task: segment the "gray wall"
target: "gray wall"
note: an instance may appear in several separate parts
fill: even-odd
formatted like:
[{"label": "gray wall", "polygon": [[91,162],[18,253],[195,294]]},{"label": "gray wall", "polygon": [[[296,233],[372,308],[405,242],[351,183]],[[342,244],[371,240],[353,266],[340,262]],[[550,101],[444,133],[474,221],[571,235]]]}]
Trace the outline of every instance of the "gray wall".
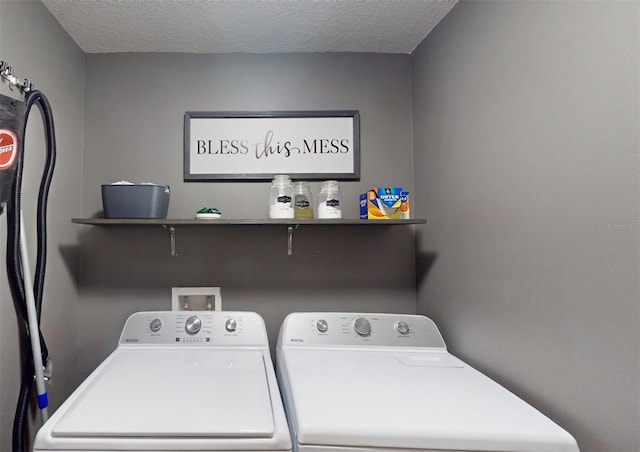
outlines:
[{"label": "gray wall", "polygon": [[[48,259],[42,315],[42,327],[54,364],[54,384],[48,387],[51,411],[55,410],[76,386],[77,296],[76,284],[79,229],[70,224],[70,217],[79,216],[82,140],[84,75],[84,55],[39,1],[0,1],[0,59],[13,65],[16,75],[30,78],[48,98],[54,111],[58,150],[57,164],[50,192],[48,222]],[[16,315],[8,286],[4,258],[6,251],[6,214],[0,220],[0,331],[0,450],[11,450],[11,428],[19,387],[19,370],[20,364]],[[43,163],[44,151],[43,128],[38,108],[34,106],[27,130],[23,187],[23,202],[32,265],[35,264],[35,204]],[[20,98],[18,91],[11,91],[5,82],[0,82],[0,94]],[[39,415],[35,422],[39,426]]]},{"label": "gray wall", "polygon": [[418,312],[432,317],[441,327],[451,350],[524,397],[575,435],[583,451],[639,451],[639,293],[638,28],[638,2],[474,2],[460,2],[412,56],[416,213],[430,222],[420,235],[418,257]]},{"label": "gray wall", "polygon": [[[410,83],[410,56],[404,55],[319,54],[297,55],[241,55],[113,54],[87,56],[86,76],[87,80],[83,177],[83,216],[101,213],[100,185],[124,179],[136,182],[150,181],[171,186],[169,218],[192,218],[201,206],[220,207],[225,218],[255,219],[267,217],[268,182],[183,183],[183,114],[191,110],[360,110],[362,181],[341,183],[345,218],[358,218],[358,195],[376,185],[401,185],[413,190]],[[169,256],[169,234],[161,228],[109,228],[78,226],[83,229],[79,318],[79,364],[82,375],[88,373],[114,348],[124,320],[132,311],[170,308],[171,286],[222,286],[224,310],[255,310],[264,316],[273,343],[284,316],[290,311],[337,310],[415,312],[413,227],[301,227],[294,232],[294,254],[286,256],[286,226],[177,227],[178,257]],[[311,184],[317,197],[319,183]]]},{"label": "gray wall", "polygon": [[[83,55],[38,2],[0,2],[0,59],[11,61],[20,75],[31,77],[53,102],[60,152],[51,196],[49,260],[43,327],[55,360],[56,381],[51,390],[52,409],[114,348],[125,317],[136,310],[169,308],[171,286],[222,285],[224,309],[251,309],[265,316],[272,339],[285,313],[295,310],[340,310],[416,312],[414,278],[418,285],[418,311],[437,321],[452,351],[526,398],[576,436],[583,450],[638,450],[638,272],[638,2],[460,2],[413,55]],[[173,188],[169,217],[187,218],[205,204],[221,208],[227,218],[265,218],[268,183],[183,183],[182,178],[182,116],[185,110],[292,110],[296,109],[359,109],[362,115],[362,181],[342,183],[348,217],[356,217],[356,194],[374,185],[406,185],[414,194],[414,215],[428,218],[428,226],[418,226],[418,256],[414,256],[413,228],[303,227],[294,232],[294,256],[287,257],[285,227],[178,228],[178,257],[169,257],[169,234],[160,228],[71,226],[69,218],[95,216],[101,210],[100,184],[122,179],[167,183]],[[18,386],[16,322],[2,265],[0,279],[0,450],[10,449],[10,424]],[[37,180],[40,161],[29,160],[25,178]],[[37,120],[27,139],[36,147],[42,140]],[[0,255],[4,255],[6,226],[0,218]],[[27,183],[25,194],[32,197],[36,188]],[[0,93],[11,93],[0,82]]]}]

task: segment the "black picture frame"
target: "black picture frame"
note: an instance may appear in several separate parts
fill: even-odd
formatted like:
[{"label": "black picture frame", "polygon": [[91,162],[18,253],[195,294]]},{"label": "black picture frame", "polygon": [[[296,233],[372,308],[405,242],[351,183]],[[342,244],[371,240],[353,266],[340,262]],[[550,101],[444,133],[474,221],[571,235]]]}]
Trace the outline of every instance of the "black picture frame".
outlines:
[{"label": "black picture frame", "polygon": [[307,180],[360,180],[360,115],[358,110],[333,110],[329,111],[268,111],[264,112],[230,111],[186,111],[184,117],[184,182],[249,180],[271,180],[275,174],[288,174],[292,179]]}]

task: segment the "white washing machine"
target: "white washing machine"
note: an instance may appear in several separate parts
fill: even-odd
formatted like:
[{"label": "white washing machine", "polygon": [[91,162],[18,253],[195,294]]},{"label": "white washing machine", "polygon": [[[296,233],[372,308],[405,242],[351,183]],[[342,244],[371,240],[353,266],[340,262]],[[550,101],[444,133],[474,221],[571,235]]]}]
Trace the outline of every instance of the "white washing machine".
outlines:
[{"label": "white washing machine", "polygon": [[258,314],[249,312],[162,312],[137,312],[127,319],[117,349],[88,377],[39,430],[34,443],[34,451],[124,451],[154,450],[161,451],[236,451],[291,451],[291,441],[270,354],[264,321]]},{"label": "white washing machine", "polygon": [[447,352],[446,346],[435,323],[426,317],[411,315],[336,313],[293,313],[286,318],[280,329],[276,354],[278,376],[293,439],[293,450],[301,452],[428,451],[472,450],[477,451],[528,451],[571,452],[579,450],[572,436],[534,408],[487,377]]}]

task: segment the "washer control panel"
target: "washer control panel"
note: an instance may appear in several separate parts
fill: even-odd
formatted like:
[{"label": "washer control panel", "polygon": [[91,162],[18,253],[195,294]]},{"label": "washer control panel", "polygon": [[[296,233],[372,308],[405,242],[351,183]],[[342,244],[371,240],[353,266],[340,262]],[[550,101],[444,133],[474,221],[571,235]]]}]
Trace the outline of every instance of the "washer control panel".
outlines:
[{"label": "washer control panel", "polygon": [[283,346],[334,345],[357,346],[404,346],[437,348],[446,349],[446,346],[436,325],[432,320],[424,316],[400,314],[342,313],[329,312],[327,313],[292,313],[287,316],[280,330],[279,343]]},{"label": "washer control panel", "polygon": [[257,313],[249,312],[214,311],[153,311],[134,313],[127,319],[118,344],[125,345],[156,344],[189,345],[244,345],[269,346],[264,321]]}]

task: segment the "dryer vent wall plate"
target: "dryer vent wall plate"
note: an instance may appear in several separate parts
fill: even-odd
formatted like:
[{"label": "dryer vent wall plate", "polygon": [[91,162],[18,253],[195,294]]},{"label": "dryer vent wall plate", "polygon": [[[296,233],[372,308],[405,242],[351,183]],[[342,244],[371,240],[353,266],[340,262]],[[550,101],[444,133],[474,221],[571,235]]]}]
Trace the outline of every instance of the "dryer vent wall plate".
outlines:
[{"label": "dryer vent wall plate", "polygon": [[172,311],[222,311],[221,287],[172,287]]}]

